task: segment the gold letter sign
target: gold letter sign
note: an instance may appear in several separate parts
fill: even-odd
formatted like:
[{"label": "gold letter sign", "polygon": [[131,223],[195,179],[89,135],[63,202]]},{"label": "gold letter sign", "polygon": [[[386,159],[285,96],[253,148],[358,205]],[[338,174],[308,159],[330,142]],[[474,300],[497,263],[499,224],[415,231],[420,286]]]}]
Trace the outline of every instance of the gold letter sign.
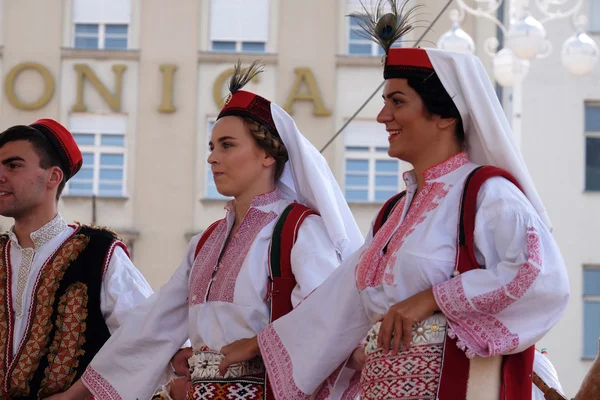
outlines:
[{"label": "gold letter sign", "polygon": [[[293,87],[285,104],[284,108],[288,113],[292,114],[292,103],[298,100],[307,100],[313,102],[313,114],[316,116],[330,116],[332,111],[326,108],[320,95],[314,76],[309,68],[296,68],[294,70],[296,77]],[[308,93],[300,93],[299,90],[302,83],[304,81],[308,89]]]},{"label": "gold letter sign", "polygon": [[[16,108],[22,110],[36,110],[42,108],[51,100],[54,90],[54,81],[52,75],[45,67],[40,64],[32,62],[24,62],[13,67],[6,76],[5,81],[5,93],[10,104]],[[26,103],[20,100],[15,91],[15,82],[20,73],[28,69],[32,69],[38,72],[42,77],[44,84],[44,91],[38,100],[28,103]]]},{"label": "gold letter sign", "polygon": [[121,106],[122,80],[123,73],[127,69],[127,65],[113,65],[112,69],[115,74],[115,93],[111,94],[107,88],[99,79],[96,74],[92,71],[88,65],[84,64],[75,64],[74,68],[77,72],[77,96],[76,103],[72,108],[72,112],[86,112],[87,108],[83,102],[84,82],[86,77],[92,85],[106,102],[113,112],[120,112]]},{"label": "gold letter sign", "polygon": [[175,71],[177,70],[177,66],[172,64],[160,64],[160,70],[162,71],[163,77],[162,98],[162,102],[157,110],[162,113],[172,113],[176,111],[176,109],[173,104],[173,80]]}]

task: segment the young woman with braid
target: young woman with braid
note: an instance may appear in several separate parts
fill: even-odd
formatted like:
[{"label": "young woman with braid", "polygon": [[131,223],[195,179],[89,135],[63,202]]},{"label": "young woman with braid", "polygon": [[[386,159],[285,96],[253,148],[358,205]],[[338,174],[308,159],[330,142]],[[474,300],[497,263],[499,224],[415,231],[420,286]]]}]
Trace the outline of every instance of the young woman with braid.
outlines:
[{"label": "young woman with braid", "polygon": [[[185,398],[260,399],[267,392],[265,370],[260,358],[237,364],[222,378],[217,368],[223,357],[218,351],[225,345],[258,334],[282,309],[276,309],[275,297],[286,290],[269,283],[273,269],[275,239],[286,237],[285,231],[276,231],[284,214],[289,222],[293,212],[285,213],[295,201],[308,216],[294,227],[295,242],[291,248],[280,246],[281,259],[288,258],[295,283],[289,289],[286,303],[296,306],[325,279],[348,256],[362,244],[363,239],[340,189],[323,157],[298,130],[292,118],[281,108],[260,96],[239,89],[261,70],[255,63],[243,71],[238,63],[230,85],[230,93],[212,130],[209,161],[219,193],[234,198],[226,206],[226,216],[191,240],[183,261],[173,276],[147,303],[140,306],[121,329],[115,333],[91,363],[80,382],[61,398],[84,399],[91,395],[98,399],[149,399],[160,384],[166,368],[172,366],[179,375],[191,375]],[[193,348],[178,350],[189,337]]]}]

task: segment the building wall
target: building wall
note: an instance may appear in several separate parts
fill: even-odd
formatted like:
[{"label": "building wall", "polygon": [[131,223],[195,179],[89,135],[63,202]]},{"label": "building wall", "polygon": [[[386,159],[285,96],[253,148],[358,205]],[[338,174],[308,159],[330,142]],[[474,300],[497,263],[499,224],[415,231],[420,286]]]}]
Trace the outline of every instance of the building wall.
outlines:
[{"label": "building wall", "polygon": [[540,347],[546,347],[568,394],[574,395],[583,377],[591,365],[591,360],[582,360],[583,316],[582,300],[583,292],[583,264],[598,264],[600,260],[600,248],[596,245],[598,241],[597,228],[600,223],[600,192],[586,192],[584,188],[585,170],[584,101],[600,99],[600,71],[596,67],[591,75],[583,77],[573,77],[562,67],[560,59],[560,46],[573,33],[569,21],[555,21],[547,25],[548,35],[554,47],[554,51],[548,58],[532,62],[523,86],[523,107],[522,150],[530,171],[553,224],[553,233],[560,247],[568,269],[571,291],[571,299],[565,314],[554,329],[540,343]]},{"label": "building wall", "polygon": [[[269,1],[269,34],[265,54],[227,54],[210,52],[210,0],[178,0],[175,8],[157,0],[132,0],[128,51],[72,50],[72,0],[23,0],[11,2],[0,1],[0,87],[0,129],[48,116],[67,124],[73,115],[114,116],[126,118],[126,196],[95,199],[95,212],[91,197],[64,196],[58,205],[66,219],[109,226],[121,234],[133,250],[133,260],[155,289],[166,281],[179,264],[190,237],[224,214],[224,200],[206,199],[208,122],[217,116],[219,109],[213,97],[226,96],[226,88],[214,82],[241,57],[245,63],[261,57],[267,69],[247,88],[284,106],[300,73],[310,70],[328,115],[316,116],[313,102],[296,101],[291,111],[301,131],[320,149],[383,81],[379,57],[347,56],[346,0],[325,2],[317,0],[296,1],[276,0]],[[522,151],[554,225],[554,233],[569,269],[572,297],[566,313],[552,333],[540,341],[540,347],[548,347],[567,393],[573,395],[591,362],[581,360],[582,336],[582,265],[600,263],[600,253],[595,234],[600,223],[600,194],[583,191],[585,153],[583,109],[584,100],[600,100],[599,70],[584,78],[569,77],[560,64],[560,47],[570,29],[569,22],[553,22],[547,30],[556,50],[546,59],[533,62],[524,86]],[[27,62],[40,63],[52,77],[54,92],[48,104],[34,111],[16,109],[4,92],[6,75],[14,66]],[[77,65],[86,64],[111,93],[116,92],[114,65],[125,65],[120,109],[114,111],[86,79],[84,87],[85,114],[71,110],[77,102]],[[15,80],[15,91],[23,102],[32,102],[45,91],[40,73],[27,69]],[[468,16],[462,25],[474,38],[482,61],[491,74],[491,59],[482,49],[486,38],[497,33],[494,27]],[[339,182],[344,185],[344,132],[323,152]],[[351,203],[351,208],[363,232],[367,231],[380,203]],[[171,93],[174,110],[162,113],[159,109],[165,93],[165,75],[160,68],[176,65]],[[357,117],[357,121],[374,121],[382,102],[378,92]],[[430,47],[450,26],[447,11],[421,45]],[[424,20],[432,20],[443,5],[440,1],[426,0]],[[0,228],[7,229],[12,221],[2,218]],[[422,31],[415,31],[406,40],[415,40]],[[510,89],[504,89],[504,98],[510,100]],[[385,135],[383,131],[367,133]]]}]

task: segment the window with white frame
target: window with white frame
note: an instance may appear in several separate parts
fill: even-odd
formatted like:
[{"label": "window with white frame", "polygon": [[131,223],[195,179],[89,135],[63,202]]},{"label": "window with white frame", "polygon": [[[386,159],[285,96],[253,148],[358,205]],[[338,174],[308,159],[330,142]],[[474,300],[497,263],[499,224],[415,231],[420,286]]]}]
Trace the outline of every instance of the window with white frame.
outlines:
[{"label": "window with white frame", "polygon": [[248,52],[265,53],[268,39],[269,27],[269,0],[212,0],[210,16],[210,50],[217,52]]},{"label": "window with white frame", "polygon": [[[364,37],[359,34],[362,30],[357,19],[353,17],[347,17],[348,41],[347,53],[351,55],[366,56],[382,56],[384,53],[383,48],[378,44]],[[348,14],[355,12],[363,12],[363,8],[361,4],[358,0],[347,0],[347,6]],[[402,47],[402,40],[398,39],[393,45],[392,47]]]},{"label": "window with white frame", "polygon": [[126,117],[118,116],[104,116],[86,115],[71,117],[69,127],[83,155],[83,164],[81,170],[69,180],[66,187],[65,194],[78,196],[125,197],[126,169]]},{"label": "window with white frame", "polygon": [[[206,170],[207,172],[205,178],[205,190],[204,194],[205,198],[212,199],[229,199],[229,198],[220,194],[217,190],[212,171],[210,165],[207,165]],[[212,129],[215,123],[215,120],[209,120],[207,124],[206,139],[206,160],[210,154],[209,144],[211,136]]]},{"label": "window with white frame", "polygon": [[389,157],[387,153],[388,145],[388,135],[383,126],[374,121],[358,121],[354,120],[346,129],[344,134],[345,154],[344,158],[345,168],[344,181],[345,197],[348,202],[375,202],[382,203],[404,188],[404,183],[402,179],[402,165],[400,161]]},{"label": "window with white frame", "polygon": [[588,0],[588,31],[595,33],[600,33],[600,0]]},{"label": "window with white frame", "polygon": [[353,55],[372,56],[383,55],[384,53],[383,48],[376,43],[370,40],[365,38],[360,35],[361,29],[356,18],[352,17],[348,17],[348,54]]},{"label": "window with white frame", "polygon": [[130,0],[73,0],[73,47],[79,49],[91,49],[124,50],[128,49],[129,35],[129,26],[131,18],[131,4]]},{"label": "window with white frame", "polygon": [[600,103],[598,104],[585,104],[585,147],[586,160],[585,183],[585,191],[600,191]]},{"label": "window with white frame", "polygon": [[583,273],[583,326],[583,359],[595,359],[598,353],[598,339],[600,336],[600,265],[592,265],[590,266],[584,266]]}]

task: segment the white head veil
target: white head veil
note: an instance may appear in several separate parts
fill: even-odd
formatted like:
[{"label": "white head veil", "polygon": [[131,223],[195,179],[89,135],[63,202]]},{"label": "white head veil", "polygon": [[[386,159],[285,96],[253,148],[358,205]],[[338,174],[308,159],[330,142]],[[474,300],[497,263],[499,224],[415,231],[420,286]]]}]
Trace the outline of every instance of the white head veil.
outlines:
[{"label": "white head veil", "polygon": [[311,208],[320,214],[329,236],[338,252],[344,259],[359,248],[364,240],[340,188],[323,156],[300,132],[291,116],[276,104],[271,103],[271,113],[278,132],[288,152],[289,159],[282,175],[277,184],[278,189],[284,198],[297,201]]},{"label": "white head veil", "polygon": [[547,227],[551,230],[551,224],[543,204],[536,190],[521,153],[515,143],[509,124],[486,71],[480,61],[476,56],[433,49],[425,49],[439,79],[459,110],[462,119],[469,156],[473,162],[482,165],[492,165],[506,170],[516,178],[527,197]]}]

